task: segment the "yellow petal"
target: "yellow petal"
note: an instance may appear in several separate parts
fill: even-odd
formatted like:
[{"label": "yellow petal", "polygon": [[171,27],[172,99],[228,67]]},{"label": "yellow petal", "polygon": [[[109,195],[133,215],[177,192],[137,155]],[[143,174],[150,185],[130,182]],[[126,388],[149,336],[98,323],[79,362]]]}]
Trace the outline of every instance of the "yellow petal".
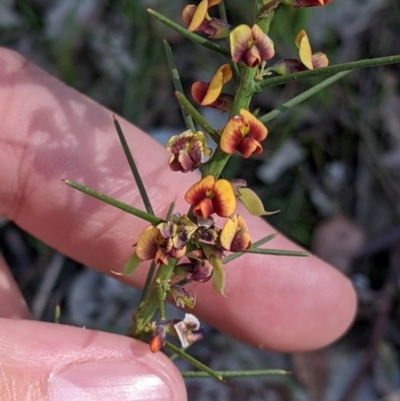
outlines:
[{"label": "yellow petal", "polygon": [[208,0],[202,0],[197,7],[193,15],[193,17],[191,22],[187,30],[192,32],[196,30],[202,23],[206,17],[207,13],[208,5]]},{"label": "yellow petal", "polygon": [[214,103],[217,99],[221,93],[222,89],[224,83],[228,82],[232,77],[232,72],[231,68],[228,64],[224,64],[226,65],[221,66],[214,75],[208,87],[206,94],[200,104],[204,106]]},{"label": "yellow petal", "polygon": [[312,52],[308,37],[307,36],[306,32],[302,29],[297,36],[295,41],[296,45],[299,49],[299,56],[301,61],[309,70],[313,70],[312,57]]},{"label": "yellow petal", "polygon": [[136,254],[139,259],[144,260],[150,260],[154,258],[156,254],[157,250],[157,245],[156,241],[158,240],[160,234],[158,229],[153,226],[148,226],[143,232],[140,236],[138,242],[136,246]]},{"label": "yellow petal", "polygon": [[227,250],[234,252],[238,252],[246,250],[251,246],[251,241],[250,236],[247,225],[244,219],[240,215],[236,215],[226,220],[226,221],[220,235],[220,242],[222,247]]},{"label": "yellow petal", "polygon": [[233,29],[230,34],[230,47],[232,59],[233,62],[238,63],[243,60],[248,50],[251,46],[252,38],[252,30],[248,25],[242,24]]},{"label": "yellow petal", "polygon": [[231,216],[234,212],[236,208],[236,198],[232,186],[228,180],[220,179],[215,183],[214,188],[214,196],[212,200],[213,207],[216,214],[221,217],[227,217]]}]

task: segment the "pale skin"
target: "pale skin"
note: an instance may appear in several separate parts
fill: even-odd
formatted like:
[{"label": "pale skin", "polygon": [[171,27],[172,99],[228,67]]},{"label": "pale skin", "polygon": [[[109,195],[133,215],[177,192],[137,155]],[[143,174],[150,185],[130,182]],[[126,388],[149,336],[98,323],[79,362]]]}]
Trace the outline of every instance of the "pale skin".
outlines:
[{"label": "pale skin", "polygon": [[[57,250],[108,275],[111,270],[121,270],[132,251],[132,246],[147,223],[76,191],[63,183],[62,179],[73,180],[137,207],[143,207],[116,135],[111,112],[67,86],[15,53],[0,48],[0,213]],[[329,344],[345,332],[353,320],[356,308],[356,296],[349,280],[332,267],[315,257],[305,258],[276,257],[249,255],[227,265],[227,299],[212,291],[210,283],[190,287],[197,293],[196,316],[232,336],[261,348],[289,352],[312,350]],[[184,384],[176,368],[160,353],[151,355],[147,345],[132,339],[105,333],[29,320],[29,312],[3,261],[0,268],[0,392],[8,401],[53,400],[63,399],[54,389],[58,384],[55,378],[72,367],[78,366],[76,386],[86,388],[85,363],[102,360],[94,374],[99,376],[103,365],[106,377],[113,376],[109,399],[146,399],[133,385],[129,398],[118,391],[121,376],[121,388],[130,385],[133,377],[148,378],[150,385],[147,390],[158,400],[186,400]],[[170,172],[166,166],[168,155],[162,147],[136,127],[119,117],[119,119],[145,183],[156,214],[163,217],[171,201],[177,199],[177,210],[185,212],[189,206],[183,200],[184,191],[198,179],[198,175]],[[274,232],[273,228],[257,218],[249,217],[239,207],[239,212],[246,217],[253,241]],[[143,264],[133,276],[123,280],[128,284],[139,288],[143,283],[147,265]],[[269,246],[278,249],[300,249],[280,234]],[[104,395],[88,383],[93,394]]]}]

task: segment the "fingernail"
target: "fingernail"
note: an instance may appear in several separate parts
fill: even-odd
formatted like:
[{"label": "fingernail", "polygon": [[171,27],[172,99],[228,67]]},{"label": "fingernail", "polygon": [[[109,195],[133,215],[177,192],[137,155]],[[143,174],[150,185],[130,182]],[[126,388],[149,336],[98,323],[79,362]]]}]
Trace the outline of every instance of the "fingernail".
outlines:
[{"label": "fingernail", "polygon": [[65,370],[58,373],[51,381],[51,393],[54,401],[86,401],[101,400],[136,401],[143,400],[162,401],[166,400],[171,401],[171,391],[166,382],[150,368],[134,361],[110,361],[94,361],[78,364],[70,367]]}]

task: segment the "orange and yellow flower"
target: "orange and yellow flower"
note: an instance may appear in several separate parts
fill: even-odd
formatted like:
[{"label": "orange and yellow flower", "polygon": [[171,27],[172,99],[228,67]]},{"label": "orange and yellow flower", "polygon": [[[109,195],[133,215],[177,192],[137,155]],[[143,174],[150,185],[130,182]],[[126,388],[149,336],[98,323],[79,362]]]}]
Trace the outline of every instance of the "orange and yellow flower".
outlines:
[{"label": "orange and yellow flower", "polygon": [[233,100],[233,96],[228,94],[221,93],[224,84],[231,80],[232,76],[232,72],[231,67],[227,64],[223,64],[216,72],[209,83],[201,81],[197,81],[192,85],[191,90],[192,97],[198,104],[215,108],[221,111],[226,111],[230,110]]},{"label": "orange and yellow flower", "polygon": [[329,66],[329,61],[326,55],[320,52],[312,53],[311,46],[306,32],[302,29],[298,34],[295,40],[295,44],[299,50],[299,56],[300,60],[294,59],[284,59],[277,62],[275,64],[268,68],[268,71],[272,71],[280,75],[286,75],[302,71],[323,68]]},{"label": "orange and yellow flower", "polygon": [[260,27],[256,24],[251,28],[247,25],[243,24],[236,27],[230,34],[230,45],[232,60],[235,63],[243,62],[250,67],[255,67],[259,65],[264,61],[271,59],[275,54],[273,41],[262,31]]},{"label": "orange and yellow flower", "polygon": [[212,175],[210,175],[203,178],[203,179],[191,186],[185,195],[185,200],[193,206],[193,211],[194,215],[203,217],[205,220],[214,213],[221,217],[228,217],[232,215],[236,208],[236,199],[231,185],[228,180],[220,179],[216,181]]},{"label": "orange and yellow flower", "polygon": [[248,158],[253,154],[260,154],[263,150],[260,142],[264,140],[268,133],[267,129],[255,116],[245,109],[240,109],[240,116],[235,116],[230,119],[225,127],[221,136],[220,147],[222,151],[228,154],[233,154],[236,150],[240,152],[244,158]]},{"label": "orange and yellow flower", "polygon": [[210,17],[208,13],[208,9],[220,3],[222,0],[201,0],[198,6],[193,5],[189,5],[185,7],[182,13],[182,19],[184,23],[188,28],[189,31],[194,32],[202,32],[208,35],[209,38],[214,39],[221,39],[229,36],[230,26],[220,19]]},{"label": "orange and yellow flower", "polygon": [[222,247],[227,250],[233,252],[239,252],[244,251],[250,248],[252,244],[248,228],[246,223],[244,219],[239,215],[235,215],[228,219],[227,219],[223,228],[220,235],[220,242]]},{"label": "orange and yellow flower", "polygon": [[296,45],[299,50],[299,56],[302,63],[310,70],[322,68],[327,67],[329,63],[328,59],[326,55],[320,52],[312,54],[311,46],[307,35],[305,31],[301,30],[298,34],[295,40]]}]

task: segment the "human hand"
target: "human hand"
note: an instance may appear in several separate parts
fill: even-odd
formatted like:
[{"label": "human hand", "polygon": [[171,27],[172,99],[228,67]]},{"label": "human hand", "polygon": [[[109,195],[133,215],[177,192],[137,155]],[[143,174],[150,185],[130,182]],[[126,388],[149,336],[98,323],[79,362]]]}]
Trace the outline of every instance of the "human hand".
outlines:
[{"label": "human hand", "polygon": [[[65,85],[11,51],[0,49],[0,213],[59,251],[106,274],[121,268],[129,256],[134,242],[147,223],[70,188],[61,179],[71,179],[129,204],[141,207],[141,201],[117,137],[110,112]],[[4,266],[0,269],[0,311],[5,319],[0,319],[0,398],[8,401],[117,399],[122,400],[186,400],[183,381],[175,367],[161,353],[151,354],[147,345],[133,339],[100,332],[26,320],[30,315]],[[337,271],[316,257],[302,258],[247,255],[227,265],[226,298],[220,296],[207,284],[193,286],[199,293],[194,314],[230,335],[259,347],[288,352],[309,350],[324,346],[343,334],[353,319],[356,303],[355,294],[349,281]],[[166,168],[168,156],[164,149],[137,128],[120,119],[120,123],[129,143],[157,215],[164,216],[171,201],[177,199],[176,210],[187,210],[182,194],[197,179],[195,174],[177,175]],[[245,217],[254,241],[273,232],[272,228],[258,218]],[[143,264],[132,277],[122,278],[129,285],[142,286],[147,265]],[[299,249],[281,235],[273,240],[273,247],[281,249]]]}]

